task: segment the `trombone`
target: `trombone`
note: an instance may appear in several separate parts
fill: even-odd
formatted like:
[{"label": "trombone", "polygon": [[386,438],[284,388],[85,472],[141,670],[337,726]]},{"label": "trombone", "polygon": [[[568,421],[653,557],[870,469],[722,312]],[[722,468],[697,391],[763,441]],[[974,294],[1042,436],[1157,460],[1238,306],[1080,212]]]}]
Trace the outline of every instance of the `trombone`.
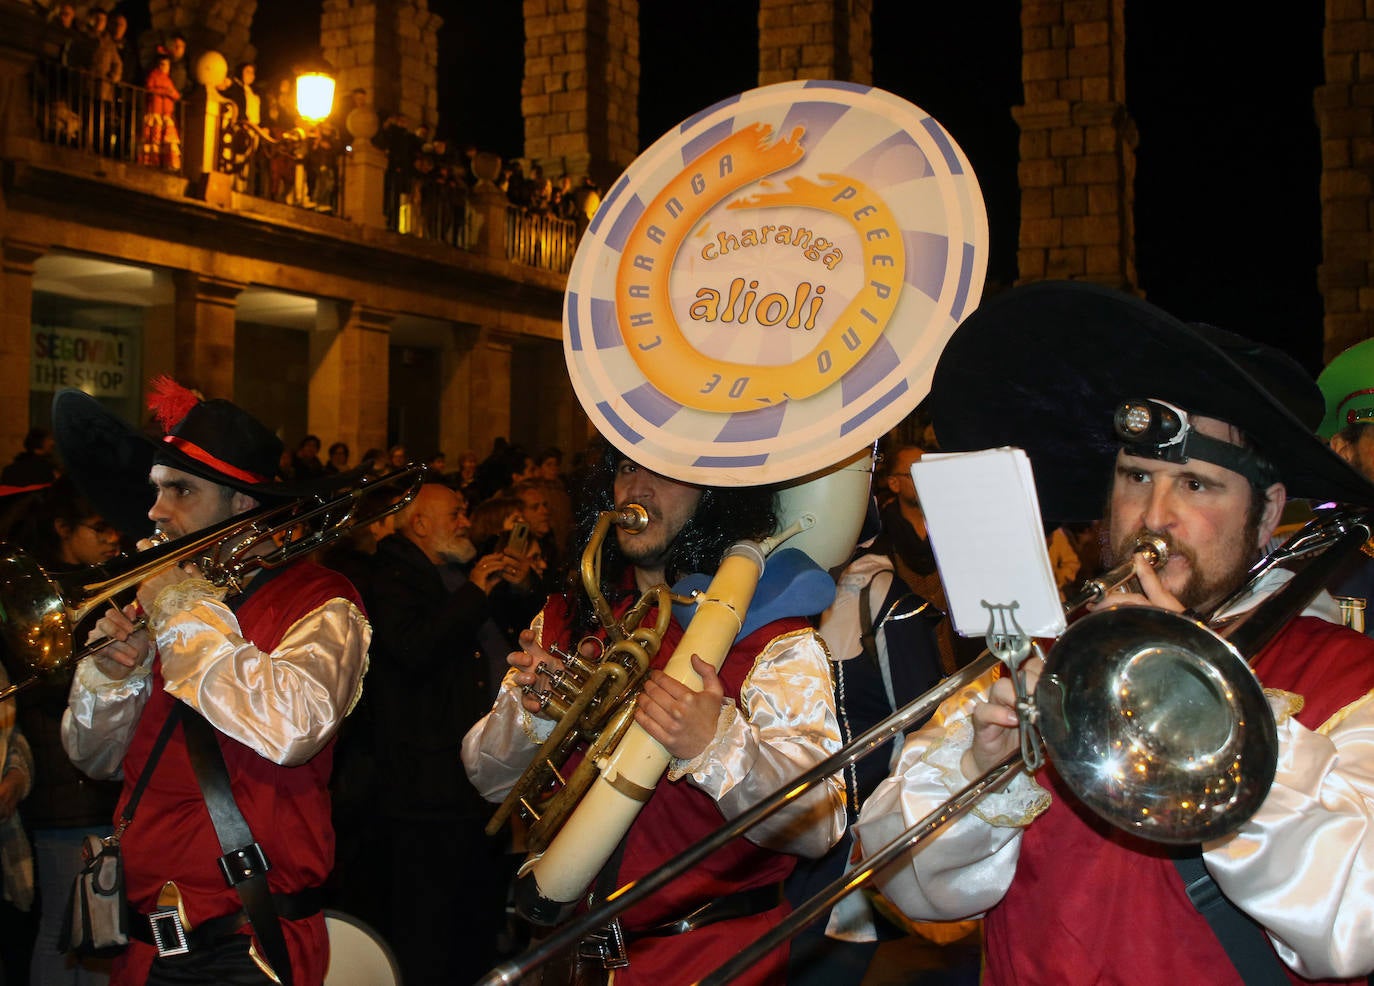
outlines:
[{"label": "trombone", "polygon": [[[1063,780],[1085,804],[1113,824],[1155,841],[1194,843],[1234,829],[1259,807],[1274,776],[1277,745],[1275,725],[1247,661],[1307,605],[1351,554],[1368,540],[1374,525],[1367,514],[1334,511],[1309,523],[1286,543],[1254,565],[1241,586],[1214,611],[1222,615],[1249,595],[1264,576],[1286,563],[1321,553],[1271,596],[1217,633],[1192,617],[1146,609],[1111,610],[1087,616],[1070,626],[1047,656],[1039,691],[1054,682],[1085,679],[1121,684],[1109,671],[1139,663],[1142,655],[1158,659],[1154,671],[1161,680],[1179,675],[1201,683],[1206,694],[1191,696],[1246,717],[1223,728],[1250,746],[1242,752],[1230,749],[1231,761],[1214,765],[1222,775],[1237,781],[1242,767],[1259,771],[1249,783],[1238,783],[1223,811],[1191,794],[1187,813],[1149,812],[1143,818],[1122,789],[1097,794],[1084,780],[1104,773],[1100,757],[1084,756],[1084,749],[1102,744],[1102,736],[1080,736],[1084,703],[1107,704],[1105,694],[1073,695],[1065,688],[1039,717],[1039,731]],[[512,984],[682,874],[728,842],[740,836],[835,773],[866,756],[934,711],[939,704],[995,667],[999,659],[987,651],[811,769],[642,879],[620,887],[597,907],[553,932],[536,946],[491,970],[477,986]],[[701,982],[714,985],[728,982],[847,896],[1027,768],[1021,752],[1013,752],[925,817],[865,857],[861,867],[844,874],[793,910],[792,914]],[[1072,614],[1133,579],[1134,558],[1085,584],[1065,608]],[[1196,772],[1188,765],[1160,763],[1157,751],[1144,751],[1153,783],[1167,772],[1169,784]],[[1158,570],[1167,562],[1168,546],[1158,538],[1139,539],[1133,551]],[[1113,629],[1123,614],[1154,637],[1134,638]],[[1162,788],[1156,800],[1180,801],[1177,790]],[[1109,668],[1105,674],[1085,675],[1094,666]],[[1100,648],[1108,640],[1117,648],[1104,655]],[[1196,723],[1196,707],[1187,714]]]},{"label": "trombone", "polygon": [[359,485],[329,499],[321,496],[265,506],[174,541],[165,541],[135,555],[122,557],[109,564],[51,574],[19,547],[0,542],[0,637],[33,675],[0,691],[0,701],[11,697],[49,674],[101,649],[111,641],[107,637],[80,651],[75,651],[73,636],[78,625],[101,606],[160,571],[195,558],[207,580],[236,594],[250,575],[260,569],[276,568],[337,541],[355,527],[375,522],[412,502],[428,473],[424,466],[414,466],[377,479],[364,478]]}]

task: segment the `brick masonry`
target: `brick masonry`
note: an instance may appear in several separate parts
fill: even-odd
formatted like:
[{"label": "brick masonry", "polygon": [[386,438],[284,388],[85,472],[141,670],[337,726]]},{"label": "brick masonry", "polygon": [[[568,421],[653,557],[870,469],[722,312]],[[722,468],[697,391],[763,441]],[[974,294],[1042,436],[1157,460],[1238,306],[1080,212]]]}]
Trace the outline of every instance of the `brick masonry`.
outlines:
[{"label": "brick masonry", "polygon": [[1019,280],[1084,279],[1127,290],[1136,290],[1133,210],[1136,132],[1125,106],[1124,0],[1027,0],[1021,5],[1023,105],[1012,109],[1020,130],[1021,222],[1018,257]]},{"label": "brick masonry", "polygon": [[872,0],[759,0],[759,85],[803,79],[834,79],[869,84],[873,82],[871,48]]},{"label": "brick masonry", "polygon": [[412,127],[426,124],[432,132],[438,125],[437,69],[438,57],[437,35],[443,19],[429,11],[427,0],[324,0],[320,42],[324,57],[336,68],[336,101],[358,87],[367,90],[369,104],[382,113],[398,113],[406,117]]},{"label": "brick masonry", "polygon": [[1365,0],[1326,0],[1323,38],[1325,83],[1317,88],[1313,98],[1321,137],[1322,167],[1320,198],[1322,214],[1322,258],[1318,281],[1324,300],[1324,360],[1329,360],[1350,346],[1374,335],[1374,177],[1374,3]]},{"label": "brick masonry", "polygon": [[524,0],[525,52],[521,107],[525,123],[525,156],[543,169],[544,176],[555,180],[566,174],[578,178],[588,174],[603,187],[608,187],[638,154],[639,35],[638,0]]}]

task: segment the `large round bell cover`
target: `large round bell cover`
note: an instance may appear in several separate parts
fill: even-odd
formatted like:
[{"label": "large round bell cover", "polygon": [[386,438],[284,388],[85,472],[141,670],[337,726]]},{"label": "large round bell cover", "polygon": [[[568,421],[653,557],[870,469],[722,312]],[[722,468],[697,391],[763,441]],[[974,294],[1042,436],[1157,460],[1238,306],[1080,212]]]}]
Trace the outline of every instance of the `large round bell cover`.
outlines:
[{"label": "large round bell cover", "polygon": [[602,201],[574,258],[564,306],[564,352],[577,396],[600,432],[635,461],[670,477],[713,486],[757,485],[795,479],[844,459],[894,426],[925,396],[942,345],[981,295],[987,256],[987,218],[978,182],[958,145],[937,121],[912,103],[873,87],[829,81],[803,81],[767,86],[721,101],[664,135],[631,164]]}]

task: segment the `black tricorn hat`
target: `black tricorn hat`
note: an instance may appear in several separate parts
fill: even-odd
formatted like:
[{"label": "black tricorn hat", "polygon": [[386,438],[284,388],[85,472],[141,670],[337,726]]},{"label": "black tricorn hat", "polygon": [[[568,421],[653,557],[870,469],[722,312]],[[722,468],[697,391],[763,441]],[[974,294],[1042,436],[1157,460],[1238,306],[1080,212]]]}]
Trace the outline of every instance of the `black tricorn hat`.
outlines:
[{"label": "black tricorn hat", "polygon": [[166,433],[158,440],[132,427],[81,390],[61,390],[53,400],[53,429],[58,449],[69,476],[106,518],[128,536],[143,537],[152,531],[152,524],[147,515],[155,496],[147,480],[152,466],[159,463],[250,495],[262,503],[325,493],[354,482],[356,474],[348,473],[308,482],[279,482],[274,479],[284,447],[275,434],[237,405],[222,399],[202,400],[198,395],[165,377],[154,380],[149,404]]},{"label": "black tricorn hat", "polygon": [[1137,297],[1084,282],[1039,282],[1007,291],[986,301],[958,327],[943,351],[934,374],[930,399],[935,432],[943,450],[962,451],[1013,445],[1025,449],[1032,463],[1044,519],[1063,523],[1101,518],[1119,442],[1112,427],[1115,408],[1125,400],[1155,398],[1239,427],[1277,469],[1291,497],[1374,506],[1374,487],[1314,435],[1325,409],[1320,391],[1301,365],[1274,348],[1210,326],[1189,325]]}]

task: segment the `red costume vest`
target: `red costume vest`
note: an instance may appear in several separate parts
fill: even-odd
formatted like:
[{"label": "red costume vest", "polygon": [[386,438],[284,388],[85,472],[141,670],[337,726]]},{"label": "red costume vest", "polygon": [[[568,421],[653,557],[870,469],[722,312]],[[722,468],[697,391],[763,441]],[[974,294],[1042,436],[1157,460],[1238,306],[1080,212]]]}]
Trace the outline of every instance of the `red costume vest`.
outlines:
[{"label": "red costume vest", "polygon": [[[740,837],[620,917],[627,934],[680,918],[711,901],[738,891],[778,884],[793,870],[796,857],[762,848]],[[783,903],[764,913],[711,924],[687,934],[642,938],[629,944],[630,967],[615,971],[615,986],[697,982],[781,921],[791,910]],[[638,879],[721,827],[725,820],[712,798],[685,778],[673,783],[663,778],[629,830],[615,887]],[[799,617],[771,622],[734,644],[719,672],[725,695],[738,701],[740,686],[769,640],[810,625]],[[740,984],[781,983],[786,977],[786,947],[781,947],[733,981]],[[564,599],[554,596],[546,607],[542,642],[572,645]],[[684,630],[674,619],[652,664],[656,669],[665,667]]]},{"label": "red costume vest", "polygon": [[[145,914],[155,909],[158,892],[169,879],[180,887],[191,926],[242,908],[237,892],[227,885],[217,863],[222,851],[188,755],[181,727],[171,735],[121,843],[130,908]],[[272,865],[267,878],[273,893],[290,893],[321,886],[333,867],[334,843],[328,786],[333,756],[332,738],[309,762],[295,767],[278,766],[222,733],[217,734],[237,805]],[[274,649],[294,623],[332,598],[344,598],[361,607],[356,591],[341,575],[308,561],[287,566],[249,596],[235,612],[245,638],[267,653]],[[124,759],[124,788],[115,812],[117,820],[142,771],[157,736],[176,702],[165,690],[160,658],[154,660],[151,693]],[[322,914],[304,920],[282,922],[296,985],[321,984],[328,960],[328,943]],[[112,986],[143,984],[156,953],[152,946],[135,941],[116,962]]]},{"label": "red costume vest", "polygon": [[[1093,984],[1241,986],[1241,980],[1208,923],[1193,906],[1165,846],[1138,839],[1098,819],[1078,803],[1048,766],[1036,779],[1053,793],[1053,805],[1025,831],[1014,881],[1001,903],[987,914],[985,986],[1066,986],[1074,983]],[[1368,638],[1312,617],[1294,620],[1252,663],[1263,685],[1302,695],[1306,700],[1298,721],[1311,730],[1374,687],[1374,647]],[[1289,973],[1293,983],[1312,983]]]}]

